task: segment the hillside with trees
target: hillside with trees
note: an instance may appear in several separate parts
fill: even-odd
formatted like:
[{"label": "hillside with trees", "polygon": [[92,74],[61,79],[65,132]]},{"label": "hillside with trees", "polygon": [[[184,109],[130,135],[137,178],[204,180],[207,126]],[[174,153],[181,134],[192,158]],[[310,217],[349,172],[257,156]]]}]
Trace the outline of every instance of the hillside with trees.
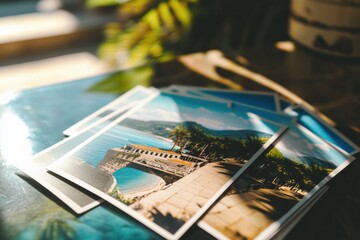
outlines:
[{"label": "hillside with trees", "polygon": [[172,139],[174,143],[173,147],[169,150],[186,153],[206,159],[209,161],[220,161],[226,158],[230,158],[241,161],[250,159],[263,145],[268,140],[271,135],[261,132],[253,130],[216,130],[207,128],[195,122],[184,122],[180,123],[176,122],[154,121],[144,121],[131,119],[127,119],[121,123],[121,125],[154,134],[166,138]]},{"label": "hillside with trees", "polygon": [[274,188],[287,187],[293,191],[303,191],[308,192],[313,188],[336,167],[331,164],[324,164],[326,161],[311,157],[302,157],[308,161],[304,162],[300,162],[297,160],[285,157],[278,149],[273,146],[269,150],[253,163],[246,173],[246,176],[253,178],[266,185],[276,187]]}]

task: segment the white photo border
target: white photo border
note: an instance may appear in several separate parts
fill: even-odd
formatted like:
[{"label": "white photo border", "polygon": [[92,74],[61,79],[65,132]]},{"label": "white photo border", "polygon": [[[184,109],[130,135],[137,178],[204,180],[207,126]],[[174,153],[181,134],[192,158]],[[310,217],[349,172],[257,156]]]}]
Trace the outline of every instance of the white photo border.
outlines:
[{"label": "white photo border", "polygon": [[[304,197],[297,203],[279,219],[271,224],[260,233],[255,239],[258,240],[264,240],[269,239],[275,235],[276,233],[280,231],[282,225],[286,223],[292,216],[294,214],[305,205],[306,205],[309,200],[314,196],[316,196],[316,194],[321,188],[326,187],[326,183],[335,176],[353,161],[355,158],[343,151],[339,151],[338,149],[333,147],[330,143],[317,136],[309,130],[301,125],[297,124],[294,126],[297,127],[301,130],[305,132],[319,141],[333,148],[339,152],[348,159],[345,161],[336,168],[326,177],[321,181]],[[211,234],[214,233],[214,237],[221,239],[228,239],[228,238],[208,224],[204,223],[201,220],[198,224],[199,227]],[[274,142],[275,146],[277,142],[281,140],[281,136]],[[290,126],[286,131],[292,130]]]},{"label": "white photo border", "polygon": [[[56,165],[67,160],[65,159],[76,152],[106,131],[119,123],[130,115],[138,110],[147,103],[141,103],[136,106],[95,134],[80,145],[79,145],[60,158],[54,163],[47,167],[48,170],[69,180],[95,194],[112,204],[158,234],[167,239],[178,239],[194,224],[198,221],[201,217],[217,200],[228,188],[251,164],[253,162],[287,129],[287,125],[276,123],[272,123],[279,126],[280,128],[249,160],[245,165],[228,180],[200,209],[200,210],[188,220],[173,234],[160,226],[149,220],[141,214],[122,203],[112,197],[97,189],[91,185],[79,179],[72,175],[57,168]],[[178,95],[182,95],[165,91],[161,91],[167,94]],[[229,101],[216,101],[223,103],[229,103]],[[207,100],[199,98],[204,101],[215,101],[213,100]],[[160,95],[160,91],[154,98]],[[275,114],[280,114],[278,113],[271,112]],[[197,98],[196,96],[191,98]]]},{"label": "white photo border", "polygon": [[258,108],[267,111],[279,113],[283,113],[281,110],[280,104],[279,95],[273,92],[267,92],[243,90],[242,91],[231,89],[222,89],[220,88],[216,89],[201,87],[176,85],[172,85],[167,89],[172,90],[172,89],[176,90],[179,90],[180,93],[188,95],[189,97],[194,96],[186,92],[189,92],[187,91],[195,92],[200,95],[201,95],[205,98],[217,100],[231,101],[232,100],[228,100],[198,91],[204,90],[209,91],[220,92],[218,91],[233,93],[238,93],[252,95],[260,95],[265,96],[263,95],[272,96],[274,99],[274,103],[276,111],[274,111],[256,106],[254,106],[247,104],[235,101],[231,102],[237,103],[255,108]]},{"label": "white photo border", "polygon": [[126,92],[114,100],[110,102],[104,106],[79,121],[63,131],[64,136],[70,136],[75,134],[79,131],[78,128],[83,126],[90,121],[106,111],[110,108],[111,108],[123,102],[125,99],[134,94],[138,91],[149,91],[149,93],[156,91],[155,88],[146,88],[142,86],[137,86],[132,89]]},{"label": "white photo border", "polygon": [[[348,144],[355,149],[351,152],[348,152],[347,153],[351,155],[354,155],[360,152],[360,147],[358,146],[347,137],[335,128],[322,119],[312,110],[307,107],[303,104],[299,103],[301,104],[294,105],[296,106],[288,107],[292,110],[295,109],[300,108],[305,111],[315,119],[317,120],[321,123],[331,131]],[[326,141],[331,145],[336,148],[340,151],[340,150],[344,152],[347,152],[346,151],[342,149],[334,144],[326,140],[324,141]],[[309,130],[309,129],[304,126],[305,128]]]},{"label": "white photo border", "polygon": [[[70,136],[42,151],[34,155],[26,162],[15,162],[14,166],[21,171],[33,179],[52,193],[73,210],[76,214],[81,214],[99,205],[104,200],[98,199],[91,203],[82,207],[77,202],[70,198],[63,192],[57,188],[37,174],[34,165],[38,158],[48,153],[54,149],[62,145],[67,143],[78,136],[85,132],[102,123],[114,117],[127,111],[136,104],[139,103],[137,102],[132,102],[108,115],[107,115],[86,127],[80,131]],[[145,101],[145,102],[150,101],[146,98],[143,100],[139,100],[139,102]],[[46,171],[46,169],[43,170]]]}]

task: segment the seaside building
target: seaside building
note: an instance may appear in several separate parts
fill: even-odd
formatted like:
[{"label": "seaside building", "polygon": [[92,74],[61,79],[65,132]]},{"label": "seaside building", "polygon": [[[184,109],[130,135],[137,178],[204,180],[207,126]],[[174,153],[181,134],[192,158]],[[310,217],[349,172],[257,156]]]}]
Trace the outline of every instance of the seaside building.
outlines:
[{"label": "seaside building", "polygon": [[126,152],[137,156],[135,161],[140,162],[149,166],[157,169],[162,170],[184,176],[192,172],[207,163],[206,159],[201,158],[187,154],[173,151],[165,150],[154,147],[147,146],[135,144],[129,144],[121,148]]},{"label": "seaside building", "polygon": [[151,169],[155,169],[162,172],[180,177],[185,176],[206,164],[207,160],[198,157],[183,153],[160,149],[159,148],[133,144],[129,144],[120,148],[115,148],[109,149],[103,160],[96,167],[110,174],[111,174],[121,168],[133,164],[140,165],[143,167]]},{"label": "seaside building", "polygon": [[203,163],[207,163],[207,160],[202,158],[183,153],[179,153],[174,151],[165,150],[154,147],[145,146],[136,144],[129,144],[125,146],[124,145],[124,149],[128,151],[130,153],[135,153],[140,154],[140,158],[147,160],[166,160],[167,162],[171,162],[187,166],[192,166],[196,164]]}]

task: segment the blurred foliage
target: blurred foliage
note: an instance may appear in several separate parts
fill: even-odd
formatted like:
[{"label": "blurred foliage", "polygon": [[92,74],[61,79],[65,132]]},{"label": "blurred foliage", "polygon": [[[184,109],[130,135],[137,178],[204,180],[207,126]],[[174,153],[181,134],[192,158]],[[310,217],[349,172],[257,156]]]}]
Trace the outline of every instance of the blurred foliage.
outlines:
[{"label": "blurred foliage", "polygon": [[123,203],[127,205],[131,205],[134,201],[135,200],[125,198],[125,197],[120,191],[118,187],[117,187],[110,193],[109,194],[110,196]]},{"label": "blurred foliage", "polygon": [[36,237],[33,239],[44,240],[53,240],[62,239],[67,240],[76,239],[76,235],[74,230],[69,223],[61,219],[49,219],[49,220],[45,222],[41,229],[38,231]]},{"label": "blurred foliage", "polygon": [[154,61],[165,61],[171,59],[180,54],[217,49],[225,51],[235,51],[243,48],[258,47],[265,43],[270,43],[280,40],[287,39],[287,28],[289,0],[164,0],[86,0],[87,7],[98,7],[117,6],[119,22],[108,24],[106,28],[106,39],[99,49],[99,55],[113,66],[126,68]]},{"label": "blurred foliage", "polygon": [[87,0],[86,2],[86,6],[90,8],[106,6],[115,6],[122,2],[126,2],[127,1],[110,0]]},{"label": "blurred foliage", "polygon": [[[142,64],[154,59],[158,61],[165,61],[171,59],[175,56],[177,46],[190,27],[192,19],[192,15],[191,8],[196,2],[192,0],[180,1],[182,0],[169,0],[165,1],[149,0],[133,0],[118,5],[118,11],[120,18],[120,23],[109,23],[106,29],[106,41],[100,46],[99,55],[112,65],[126,68]],[[104,5],[108,3],[108,1],[104,1]]]},{"label": "blurred foliage", "polygon": [[235,53],[244,48],[258,47],[265,44],[287,39],[287,29],[289,0],[161,0],[87,0],[86,5],[91,8],[116,6],[119,18],[118,22],[108,23],[105,31],[106,39],[100,46],[98,52],[100,57],[110,65],[122,69],[126,69],[136,66],[143,66],[111,75],[92,87],[90,91],[113,92],[123,92],[138,84],[149,86],[154,73],[151,64],[155,62],[168,61],[181,54],[217,49],[227,52]]},{"label": "blurred foliage", "polygon": [[150,85],[150,81],[153,75],[154,71],[151,65],[144,65],[136,67],[126,70],[113,73],[108,76],[103,80],[90,87],[88,91],[100,92],[117,93],[122,93],[127,91],[138,85],[141,85],[146,87]]}]

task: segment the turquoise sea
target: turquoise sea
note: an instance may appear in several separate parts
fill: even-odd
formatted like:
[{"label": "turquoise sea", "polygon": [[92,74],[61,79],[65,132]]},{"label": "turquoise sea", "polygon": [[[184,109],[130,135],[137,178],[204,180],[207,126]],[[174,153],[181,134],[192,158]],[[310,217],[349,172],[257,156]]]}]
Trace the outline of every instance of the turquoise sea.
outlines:
[{"label": "turquoise sea", "polygon": [[117,186],[121,192],[126,194],[133,193],[137,190],[146,189],[150,188],[157,184],[161,179],[160,177],[129,167],[125,167],[125,168],[120,169],[113,174],[117,181]]},{"label": "turquoise sea", "polygon": [[[113,148],[118,148],[130,144],[138,144],[166,149],[171,149],[172,143],[163,139],[155,137],[154,135],[125,127],[116,125],[98,137],[74,154],[75,156],[80,158],[95,167],[104,157],[108,149]],[[130,167],[126,167],[116,171],[113,175],[117,181],[117,185],[122,193],[128,193],[135,192],[138,190],[149,188],[155,185],[162,178]]]}]

